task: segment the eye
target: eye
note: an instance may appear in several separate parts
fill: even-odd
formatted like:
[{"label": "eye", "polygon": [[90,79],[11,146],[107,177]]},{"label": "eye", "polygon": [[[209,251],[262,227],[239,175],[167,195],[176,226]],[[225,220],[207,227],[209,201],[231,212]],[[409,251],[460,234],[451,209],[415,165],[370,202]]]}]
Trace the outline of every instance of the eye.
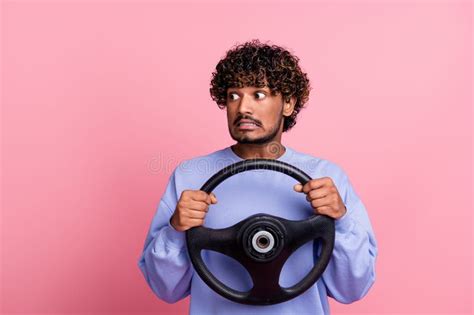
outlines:
[{"label": "eye", "polygon": [[[262,99],[266,97],[266,94],[263,92],[257,92],[256,91],[255,96],[256,94],[258,99]],[[258,97],[258,95],[261,95],[261,97]]]},{"label": "eye", "polygon": [[231,100],[236,100],[238,97],[237,93],[231,92],[228,94],[228,98]]}]

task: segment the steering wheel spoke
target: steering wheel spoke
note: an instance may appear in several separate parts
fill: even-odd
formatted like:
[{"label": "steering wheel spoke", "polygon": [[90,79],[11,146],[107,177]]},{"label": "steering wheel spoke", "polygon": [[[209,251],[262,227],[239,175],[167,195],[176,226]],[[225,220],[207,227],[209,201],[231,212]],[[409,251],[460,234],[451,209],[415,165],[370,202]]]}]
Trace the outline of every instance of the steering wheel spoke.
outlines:
[{"label": "steering wheel spoke", "polygon": [[320,215],[314,215],[309,218],[305,220],[297,221],[284,220],[285,222],[285,226],[288,230],[288,246],[295,250],[306,243],[313,240],[321,239],[324,241],[329,242],[331,238],[331,225],[333,225],[333,219],[326,216]]},{"label": "steering wheel spoke", "polygon": [[214,229],[201,226],[190,229],[188,233],[189,234],[188,241],[193,248],[193,250],[199,252],[204,249],[218,252],[234,258],[238,260],[240,256],[238,253],[242,251],[241,246],[237,240],[237,234],[243,222],[242,221],[230,227],[219,229]]},{"label": "steering wheel spoke", "polygon": [[283,292],[279,284],[279,280],[281,272],[285,259],[280,258],[267,263],[259,263],[253,262],[244,266],[250,271],[250,275],[253,282],[253,286],[250,293],[253,296],[263,299],[268,299]]}]

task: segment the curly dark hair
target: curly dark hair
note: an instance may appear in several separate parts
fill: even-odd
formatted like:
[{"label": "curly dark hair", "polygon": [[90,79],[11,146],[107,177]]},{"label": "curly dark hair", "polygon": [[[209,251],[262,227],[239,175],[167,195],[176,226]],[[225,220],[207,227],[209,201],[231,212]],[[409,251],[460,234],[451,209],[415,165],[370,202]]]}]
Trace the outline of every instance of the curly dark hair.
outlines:
[{"label": "curly dark hair", "polygon": [[307,74],[302,71],[298,63],[299,58],[293,55],[287,50],[279,46],[266,43],[261,43],[257,38],[242,44],[233,47],[227,52],[225,57],[219,61],[216,67],[216,71],[212,73],[210,93],[212,98],[217,104],[220,109],[226,108],[227,89],[233,87],[239,88],[249,86],[261,87],[268,86],[274,96],[279,91],[285,101],[289,101],[291,96],[296,96],[296,102],[293,113],[288,117],[284,118],[283,132],[290,130],[296,123],[296,118],[298,114],[308,100],[311,88]]}]

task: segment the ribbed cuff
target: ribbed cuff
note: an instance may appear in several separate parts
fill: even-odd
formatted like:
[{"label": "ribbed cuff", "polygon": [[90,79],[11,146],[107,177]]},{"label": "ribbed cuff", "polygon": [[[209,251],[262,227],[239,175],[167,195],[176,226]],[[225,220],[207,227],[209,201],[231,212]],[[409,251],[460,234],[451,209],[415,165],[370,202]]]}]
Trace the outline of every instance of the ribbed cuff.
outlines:
[{"label": "ribbed cuff", "polygon": [[337,232],[344,233],[350,230],[352,226],[353,221],[350,216],[349,210],[346,208],[347,210],[345,214],[340,218],[335,220],[335,227]]},{"label": "ribbed cuff", "polygon": [[165,229],[165,234],[167,243],[171,246],[178,249],[182,249],[184,247],[185,243],[185,232],[175,230],[173,226],[171,225],[170,221],[168,221],[168,225]]}]

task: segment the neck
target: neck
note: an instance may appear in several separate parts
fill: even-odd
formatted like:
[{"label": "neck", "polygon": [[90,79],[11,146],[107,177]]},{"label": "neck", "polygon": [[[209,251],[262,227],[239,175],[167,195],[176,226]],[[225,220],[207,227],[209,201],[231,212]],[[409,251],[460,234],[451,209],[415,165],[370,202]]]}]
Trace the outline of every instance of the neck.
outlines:
[{"label": "neck", "polygon": [[258,158],[273,159],[277,159],[283,155],[286,151],[286,149],[280,142],[272,141],[273,142],[262,144],[255,144],[237,143],[231,146],[234,153],[243,159],[253,159]]}]

